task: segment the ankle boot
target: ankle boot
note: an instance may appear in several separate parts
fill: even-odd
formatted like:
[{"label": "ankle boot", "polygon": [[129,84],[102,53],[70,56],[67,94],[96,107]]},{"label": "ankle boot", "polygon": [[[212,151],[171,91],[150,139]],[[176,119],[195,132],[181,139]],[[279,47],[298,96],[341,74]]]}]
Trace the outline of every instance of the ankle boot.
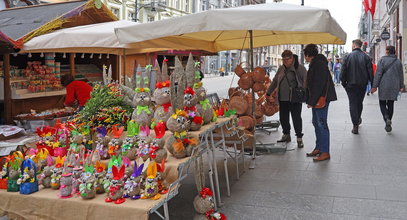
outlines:
[{"label": "ankle boot", "polygon": [[386,119],[385,128],[386,132],[391,132],[392,130],[392,126],[391,125],[392,123],[390,119]]},{"label": "ankle boot", "polygon": [[297,138],[297,147],[299,148],[303,148],[304,146],[302,138]]},{"label": "ankle boot", "polygon": [[291,142],[291,138],[290,134],[284,134],[281,139],[276,142]]},{"label": "ankle boot", "polygon": [[350,131],[354,134],[358,134],[358,130],[359,126],[358,125],[354,125],[352,131]]}]

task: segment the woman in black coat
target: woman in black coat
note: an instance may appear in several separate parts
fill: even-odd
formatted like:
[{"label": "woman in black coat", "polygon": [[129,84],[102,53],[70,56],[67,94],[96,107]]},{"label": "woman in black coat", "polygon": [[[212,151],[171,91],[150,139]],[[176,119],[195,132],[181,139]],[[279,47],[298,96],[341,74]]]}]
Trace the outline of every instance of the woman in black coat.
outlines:
[{"label": "woman in black coat", "polygon": [[[335,89],[328,66],[328,62],[325,56],[321,54],[318,54],[318,47],[314,44],[308,44],[304,50],[305,60],[310,63],[305,85],[308,90],[309,96],[307,103],[308,107],[312,109],[312,122],[315,128],[316,140],[316,147],[311,153],[307,153],[307,156],[315,157],[313,161],[322,161],[330,159],[329,146],[330,148],[330,134],[327,121],[329,102],[337,100]],[[326,102],[324,106],[318,106],[320,97],[326,97]]]}]

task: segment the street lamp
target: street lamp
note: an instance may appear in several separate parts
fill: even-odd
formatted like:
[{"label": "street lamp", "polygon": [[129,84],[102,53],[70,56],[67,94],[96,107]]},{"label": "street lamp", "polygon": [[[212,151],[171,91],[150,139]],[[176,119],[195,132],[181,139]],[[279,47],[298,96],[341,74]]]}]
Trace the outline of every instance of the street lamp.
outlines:
[{"label": "street lamp", "polygon": [[147,4],[140,5],[140,8],[138,5],[138,0],[135,0],[135,6],[134,10],[135,14],[134,21],[137,22],[139,21],[138,17],[138,13],[141,9],[146,7],[149,6],[151,7],[151,11],[150,9],[151,15],[153,15],[155,17],[158,12],[156,6],[160,6],[159,2],[153,1]]},{"label": "street lamp", "polygon": [[228,58],[230,54],[227,50],[225,53],[226,60],[225,65],[226,63],[225,70],[225,75],[227,75],[228,71]]}]

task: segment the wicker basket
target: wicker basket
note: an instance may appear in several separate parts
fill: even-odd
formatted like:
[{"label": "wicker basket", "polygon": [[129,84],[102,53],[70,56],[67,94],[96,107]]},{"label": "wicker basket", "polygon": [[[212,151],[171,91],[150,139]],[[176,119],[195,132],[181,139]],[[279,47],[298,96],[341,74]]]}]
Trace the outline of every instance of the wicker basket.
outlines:
[{"label": "wicker basket", "polygon": [[237,114],[240,115],[244,114],[249,106],[247,100],[246,101],[245,97],[240,95],[241,96],[232,96],[229,105],[229,109],[235,109]]},{"label": "wicker basket", "polygon": [[265,87],[264,83],[256,82],[253,84],[253,90],[254,92],[258,92],[263,91]]},{"label": "wicker basket", "polygon": [[279,111],[279,106],[277,104],[269,103],[271,102],[266,102],[262,104],[261,109],[264,115],[268,116],[272,116],[273,115]]},{"label": "wicker basket", "polygon": [[266,74],[265,70],[261,67],[257,67],[254,69],[253,80],[256,82],[263,83],[265,82]]},{"label": "wicker basket", "polygon": [[245,90],[249,90],[253,86],[254,82],[252,77],[252,73],[250,72],[248,73],[246,73],[242,75],[241,76],[238,82],[239,87]]},{"label": "wicker basket", "polygon": [[245,116],[243,116],[239,117],[239,122],[238,122],[241,127],[245,128],[245,130],[249,130],[249,131],[253,129],[256,123],[256,120],[252,117],[254,116],[247,115]]},{"label": "wicker basket", "polygon": [[243,69],[242,65],[247,62],[243,62],[239,64],[238,64],[235,69],[234,72],[235,72],[237,76],[241,77],[242,75],[246,73],[247,72]]}]

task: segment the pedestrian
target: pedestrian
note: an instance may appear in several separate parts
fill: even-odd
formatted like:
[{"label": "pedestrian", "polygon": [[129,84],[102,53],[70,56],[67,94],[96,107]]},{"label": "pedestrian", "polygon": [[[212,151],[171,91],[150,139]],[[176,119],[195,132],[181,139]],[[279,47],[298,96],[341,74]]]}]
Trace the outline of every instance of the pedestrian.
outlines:
[{"label": "pedestrian", "polygon": [[334,73],[334,71],[333,66],[334,68],[334,63],[333,63],[331,58],[329,57],[327,58],[328,62],[328,68],[331,74],[332,77]]},{"label": "pedestrian", "polygon": [[290,120],[290,113],[291,115],[297,139],[297,148],[304,148],[303,140],[301,111],[302,111],[302,103],[298,102],[291,102],[290,95],[292,89],[298,87],[303,87],[304,79],[306,75],[306,70],[304,66],[298,63],[298,68],[294,67],[295,60],[293,54],[290,50],[285,50],[282,54],[283,64],[284,65],[280,66],[275,75],[271,84],[267,90],[266,95],[268,100],[274,99],[273,98],[271,93],[276,92],[276,99],[279,104],[279,113],[280,121],[283,131],[282,138],[277,142],[290,142],[291,140],[290,129],[291,131]]},{"label": "pedestrian", "polygon": [[336,58],[334,66],[334,81],[335,85],[339,85],[340,83],[340,77],[341,67],[342,65],[339,58]]},{"label": "pedestrian", "polygon": [[386,46],[386,55],[381,58],[377,66],[377,72],[374,78],[374,82],[371,91],[373,93],[377,91],[377,88],[379,88],[379,99],[380,109],[384,119],[385,123],[385,128],[386,132],[391,132],[392,128],[392,119],[394,111],[394,101],[396,101],[399,93],[404,91],[405,87],[404,83],[403,66],[401,62],[395,54],[395,46]]},{"label": "pedestrian", "polygon": [[368,83],[373,81],[373,77],[372,64],[369,56],[364,53],[360,48],[362,45],[362,41],[358,39],[352,41],[352,51],[349,55],[344,58],[342,65],[341,73],[340,77],[342,85],[345,89],[348,96],[349,102],[350,114],[353,126],[351,133],[355,134],[359,134],[359,125],[363,122],[361,117],[363,108],[363,102],[366,92],[366,88]]},{"label": "pedestrian", "polygon": [[66,86],[66,96],[64,104],[66,106],[73,106],[78,105],[79,107],[79,111],[83,109],[86,103],[90,98],[90,94],[92,91],[92,87],[87,83],[83,81],[75,80],[74,81],[74,77],[70,74],[66,74],[61,76],[61,83],[65,88]]},{"label": "pedestrian", "polygon": [[[327,58],[323,55],[318,53],[318,47],[314,44],[309,44],[304,49],[305,60],[310,63],[305,84],[309,94],[307,102],[308,107],[312,109],[312,123],[315,129],[316,143],[314,150],[306,155],[310,157],[316,157],[312,160],[316,162],[330,159],[330,133],[327,120],[329,105],[331,101],[337,100],[337,96],[330,72],[327,65]],[[325,104],[321,102],[325,97]]]}]

